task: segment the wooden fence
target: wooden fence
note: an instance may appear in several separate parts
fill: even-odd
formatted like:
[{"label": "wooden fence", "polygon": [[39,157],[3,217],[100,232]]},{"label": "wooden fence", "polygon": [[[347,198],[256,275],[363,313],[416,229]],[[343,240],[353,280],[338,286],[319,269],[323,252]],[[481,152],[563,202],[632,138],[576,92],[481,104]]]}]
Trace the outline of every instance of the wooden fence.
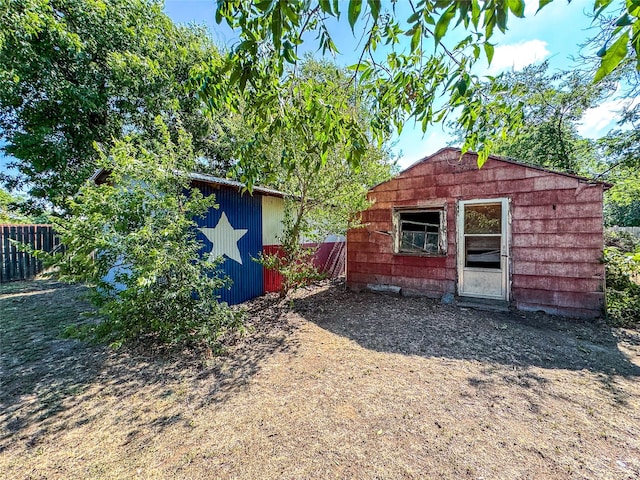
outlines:
[{"label": "wooden fence", "polygon": [[26,244],[37,250],[51,252],[58,246],[59,241],[50,225],[0,225],[0,283],[31,279],[42,271],[42,262],[26,252],[21,251],[12,240],[19,243]]}]

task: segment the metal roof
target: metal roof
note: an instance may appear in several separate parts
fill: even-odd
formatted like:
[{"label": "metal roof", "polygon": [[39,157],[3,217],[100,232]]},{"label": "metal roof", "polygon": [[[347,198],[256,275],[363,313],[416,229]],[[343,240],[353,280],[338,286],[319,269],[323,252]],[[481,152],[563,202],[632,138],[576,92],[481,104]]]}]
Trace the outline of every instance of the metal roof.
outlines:
[{"label": "metal roof", "polygon": [[[188,175],[191,180],[195,181],[223,187],[235,188],[239,190],[245,189],[248,187],[244,183],[207,174],[201,173],[193,172]],[[261,186],[253,186],[251,192],[259,193],[264,195],[273,196],[284,198],[287,194],[277,190]],[[109,175],[110,172],[100,167],[90,178],[90,181],[97,183],[103,183]]]},{"label": "metal roof", "polygon": [[[242,189],[246,188],[246,184],[236,181],[222,178],[207,174],[197,173],[190,173],[189,176],[192,180],[220,186]],[[286,197],[285,193],[271,188],[260,186],[254,186],[251,191],[271,196]]]}]

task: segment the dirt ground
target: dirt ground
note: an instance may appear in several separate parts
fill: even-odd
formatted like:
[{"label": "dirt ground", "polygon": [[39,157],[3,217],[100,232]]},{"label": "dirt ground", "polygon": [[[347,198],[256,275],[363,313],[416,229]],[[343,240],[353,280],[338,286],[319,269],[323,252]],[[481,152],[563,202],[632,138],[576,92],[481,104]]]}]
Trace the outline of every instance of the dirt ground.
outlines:
[{"label": "dirt ground", "polygon": [[81,312],[88,308],[82,297],[83,289],[45,281],[0,285],[0,478],[107,478],[289,478],[430,478],[473,479],[547,478],[640,479],[640,333],[538,314],[484,312],[444,305],[432,300],[346,292],[340,285],[325,285],[300,292],[292,303],[265,297],[250,304],[249,333],[219,358],[199,359],[191,355],[154,357],[59,338],[63,326],[83,321]]}]

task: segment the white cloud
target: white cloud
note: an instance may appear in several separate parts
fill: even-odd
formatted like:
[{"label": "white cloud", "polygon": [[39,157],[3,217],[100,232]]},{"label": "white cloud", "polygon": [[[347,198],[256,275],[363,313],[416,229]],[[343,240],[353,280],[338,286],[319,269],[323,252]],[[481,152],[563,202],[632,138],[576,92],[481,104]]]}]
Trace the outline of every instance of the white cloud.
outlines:
[{"label": "white cloud", "polygon": [[640,104],[640,98],[617,98],[617,99],[606,101],[594,108],[586,110],[578,127],[578,133],[582,136],[588,138],[598,138],[603,136],[610,130],[616,126],[615,124],[618,119],[623,108],[631,108],[636,105]]},{"label": "white cloud", "polygon": [[542,61],[550,55],[547,42],[537,39],[532,40],[510,45],[500,45],[496,46],[493,60],[487,71],[488,74],[494,75],[508,69],[521,70],[525,67],[534,63]]},{"label": "white cloud", "polygon": [[531,17],[535,15],[537,11],[539,6],[539,2],[534,0],[526,1],[524,13],[525,18],[527,18]]}]

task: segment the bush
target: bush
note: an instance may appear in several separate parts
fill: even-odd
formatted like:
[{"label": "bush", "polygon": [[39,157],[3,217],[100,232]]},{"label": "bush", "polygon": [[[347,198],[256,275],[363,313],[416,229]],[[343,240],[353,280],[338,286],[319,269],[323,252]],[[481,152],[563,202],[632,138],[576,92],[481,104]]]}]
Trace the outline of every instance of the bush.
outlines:
[{"label": "bush", "polygon": [[280,297],[283,298],[290,292],[319,280],[326,278],[326,274],[318,270],[314,263],[314,258],[317,248],[307,247],[297,244],[288,243],[283,246],[283,250],[279,253],[267,254],[261,253],[257,261],[262,264],[264,268],[276,271],[282,276],[282,281],[280,291]]},{"label": "bush", "polygon": [[625,327],[636,327],[640,322],[640,251],[638,239],[623,232],[607,232],[605,239],[607,246],[604,251],[604,259],[606,267],[606,278],[607,288],[606,292],[607,310],[607,318],[614,326]]},{"label": "bush", "polygon": [[640,250],[640,239],[631,233],[626,231],[616,231],[612,229],[605,229],[604,236],[604,243],[606,247],[616,247],[621,251],[627,253],[633,253]]},{"label": "bush", "polygon": [[229,280],[220,274],[217,262],[211,263],[199,256],[200,245],[196,240],[196,225],[193,219],[215,205],[213,196],[205,197],[196,189],[192,189],[186,172],[190,170],[193,156],[188,137],[182,135],[176,144],[172,143],[163,124],[158,123],[162,140],[143,146],[138,138],[130,138],[117,142],[108,155],[102,155],[101,166],[111,172],[109,182],[101,185],[87,183],[68,204],[70,216],[55,222],[64,250],[50,258],[61,280],[89,284],[92,290],[92,300],[98,308],[100,322],[83,333],[116,346],[136,340],[167,345],[205,345],[209,348],[219,348],[221,335],[242,327],[242,315],[217,300],[216,291],[229,285]]}]

